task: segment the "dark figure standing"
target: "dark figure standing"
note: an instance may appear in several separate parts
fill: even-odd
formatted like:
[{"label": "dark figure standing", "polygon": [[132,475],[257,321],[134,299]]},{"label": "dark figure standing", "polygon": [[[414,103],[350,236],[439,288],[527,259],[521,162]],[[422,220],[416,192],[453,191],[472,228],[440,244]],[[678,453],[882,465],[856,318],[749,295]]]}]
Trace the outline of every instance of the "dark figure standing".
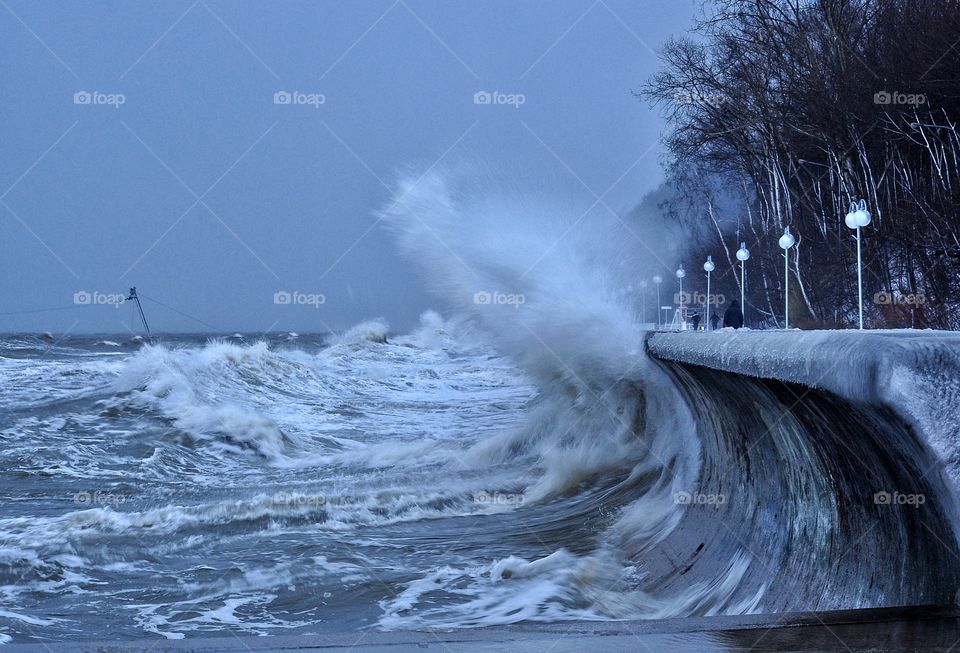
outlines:
[{"label": "dark figure standing", "polygon": [[698,312],[694,312],[691,317],[693,329],[695,331],[699,330],[699,326],[701,317]]},{"label": "dark figure standing", "polygon": [[743,315],[738,300],[733,300],[725,312],[724,317],[724,327],[732,327],[739,330],[743,325]]},{"label": "dark figure standing", "polygon": [[719,317],[715,309],[710,316],[710,320],[711,330],[717,330],[717,326],[719,322]]}]

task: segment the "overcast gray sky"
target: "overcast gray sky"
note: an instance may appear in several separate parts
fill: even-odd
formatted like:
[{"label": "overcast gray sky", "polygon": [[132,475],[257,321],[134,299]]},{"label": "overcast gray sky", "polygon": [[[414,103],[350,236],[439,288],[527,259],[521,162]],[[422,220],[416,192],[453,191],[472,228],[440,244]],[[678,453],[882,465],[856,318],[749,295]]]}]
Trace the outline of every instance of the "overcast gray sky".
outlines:
[{"label": "overcast gray sky", "polygon": [[[0,123],[0,331],[124,332],[130,306],[110,307],[111,295],[138,285],[155,331],[325,331],[382,315],[399,331],[411,326],[424,309],[444,307],[427,294],[417,269],[399,256],[374,214],[391,198],[391,186],[399,171],[466,159],[534,171],[550,185],[592,201],[593,193],[624,214],[660,182],[662,120],[631,94],[658,66],[654,52],[665,39],[688,28],[696,9],[694,0],[488,0],[468,2],[441,0],[284,1],[170,0],[165,2],[0,0],[0,41],[4,42]],[[324,295],[322,306],[276,304],[275,292]],[[474,94],[498,92],[489,104]],[[63,307],[60,311],[18,312]]]}]

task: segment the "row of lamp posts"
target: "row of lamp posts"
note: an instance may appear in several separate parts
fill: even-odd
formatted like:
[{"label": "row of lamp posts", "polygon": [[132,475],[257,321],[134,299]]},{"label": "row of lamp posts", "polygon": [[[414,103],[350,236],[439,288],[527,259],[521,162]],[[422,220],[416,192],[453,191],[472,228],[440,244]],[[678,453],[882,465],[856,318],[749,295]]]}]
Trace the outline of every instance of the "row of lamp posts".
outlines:
[{"label": "row of lamp posts", "polygon": [[[859,323],[859,329],[863,330],[863,304],[861,238],[860,228],[870,224],[872,216],[867,209],[865,200],[853,201],[845,217],[845,223],[847,227],[856,231],[857,251],[857,272]],[[778,243],[784,254],[785,275],[784,280],[784,328],[789,329],[789,251],[796,242],[795,237],[791,234],[790,227],[786,226],[783,234],[779,239]],[[751,257],[744,241],[735,254],[741,266],[741,295],[740,302],[741,310],[745,312],[745,298],[744,291],[746,283],[745,262]],[[709,255],[703,266],[707,276],[706,314],[709,315],[711,273],[716,266]],[[681,309],[683,305],[683,279],[686,274],[681,264],[675,273],[679,286]],[[658,274],[652,278],[657,287],[658,327],[660,323],[660,285],[663,279]],[[646,288],[646,283],[642,282],[642,287]]]},{"label": "row of lamp posts", "polygon": [[[871,222],[872,217],[867,208],[865,200],[861,199],[851,203],[845,218],[846,227],[856,230],[857,254],[858,317],[858,328],[863,331],[863,300],[862,277],[861,236],[860,228],[866,226]],[[790,227],[786,225],[784,233],[779,240],[779,246],[784,250],[785,268],[785,285],[784,296],[785,300],[784,313],[784,326],[789,329],[789,250],[795,243],[795,239],[790,231]]]}]

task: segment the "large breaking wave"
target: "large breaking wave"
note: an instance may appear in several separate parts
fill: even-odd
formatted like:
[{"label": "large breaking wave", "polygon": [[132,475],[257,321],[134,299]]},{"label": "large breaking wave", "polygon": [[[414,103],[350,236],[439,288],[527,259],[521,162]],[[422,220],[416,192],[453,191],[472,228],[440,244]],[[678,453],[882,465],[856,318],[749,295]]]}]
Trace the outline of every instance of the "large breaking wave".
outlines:
[{"label": "large breaking wave", "polygon": [[[524,432],[477,445],[495,457],[531,451],[545,472],[526,492],[534,502],[548,502],[559,493],[583,492],[582,502],[601,512],[608,496],[627,495],[579,552],[564,547],[532,560],[509,557],[472,571],[441,569],[411,584],[398,600],[388,603],[387,625],[460,625],[563,618],[636,618],[951,603],[960,585],[953,492],[945,486],[936,460],[892,410],[854,404],[823,392],[648,359],[644,354],[634,296],[623,294],[631,275],[656,268],[632,228],[618,218],[603,218],[566,207],[547,207],[521,198],[478,192],[475,183],[437,172],[399,183],[398,197],[382,214],[435,290],[462,314],[470,315],[502,350],[535,379],[544,396]],[[470,598],[455,606],[427,607],[438,586]],[[459,589],[466,579],[485,588],[478,594]]]},{"label": "large breaking wave", "polygon": [[381,213],[402,246],[453,311],[450,320],[428,312],[414,333],[396,336],[378,319],[335,337],[261,337],[243,341],[178,337],[131,352],[97,339],[68,338],[53,348],[31,336],[0,339],[0,374],[8,391],[0,397],[0,479],[20,494],[0,506],[0,640],[132,638],[148,633],[173,638],[210,632],[313,633],[366,628],[468,627],[529,621],[598,620],[950,603],[959,583],[954,502],[931,454],[893,412],[789,384],[752,379],[648,358],[628,283],[645,269],[644,249],[621,222],[560,204],[549,208],[519,196],[503,198],[435,173],[400,185],[399,199]]}]

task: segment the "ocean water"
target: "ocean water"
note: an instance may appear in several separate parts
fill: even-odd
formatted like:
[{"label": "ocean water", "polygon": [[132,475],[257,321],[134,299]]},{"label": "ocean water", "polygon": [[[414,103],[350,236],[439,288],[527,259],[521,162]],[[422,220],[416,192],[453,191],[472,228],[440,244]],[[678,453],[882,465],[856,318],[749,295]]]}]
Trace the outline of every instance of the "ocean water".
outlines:
[{"label": "ocean water", "polygon": [[[0,340],[0,610],[0,636],[7,640],[178,637],[230,630],[246,633],[309,633],[370,627],[461,626],[571,617],[599,617],[575,591],[579,557],[631,496],[628,479],[631,461],[582,443],[571,450],[570,433],[551,435],[528,417],[547,406],[527,376],[477,338],[429,313],[415,334],[387,338],[384,324],[368,323],[340,336],[273,336],[248,339],[165,335],[149,345],[115,337],[66,337],[53,343],[36,336],[8,336]],[[510,589],[496,587],[505,578],[513,578]]]},{"label": "ocean water", "polygon": [[[180,638],[227,634],[310,634],[377,629],[450,629],[537,621],[616,620],[951,603],[960,585],[956,506],[934,459],[909,426],[883,407],[847,402],[826,392],[652,359],[646,355],[635,293],[623,292],[643,263],[616,221],[600,223],[463,188],[439,173],[400,183],[397,200],[381,213],[401,249],[420,266],[449,313],[426,313],[411,333],[395,334],[375,320],[335,335],[162,336],[148,343],[117,336],[0,335],[0,642]],[[909,504],[877,503],[878,491],[924,498]]]},{"label": "ocean water", "polygon": [[68,337],[53,344],[31,335],[0,339],[0,589],[0,631],[4,638],[138,637],[155,632],[172,638],[231,627],[244,632],[310,632],[368,626],[404,610],[391,602],[404,584],[439,563],[464,569],[489,561],[476,553],[482,534],[455,541],[464,528],[486,529],[490,550],[496,550],[499,532],[481,517],[515,509],[524,466],[471,463],[471,446],[495,433],[515,428],[535,391],[508,362],[478,347],[458,347],[439,324],[382,345],[380,326],[372,323],[339,338],[275,336],[249,342],[193,336],[164,337],[149,346],[111,338]]},{"label": "ocean water", "polygon": [[[532,621],[627,619],[942,602],[957,582],[956,565],[943,545],[952,535],[935,502],[887,518],[858,493],[871,490],[855,460],[831,463],[819,448],[817,415],[834,414],[836,428],[852,434],[874,419],[880,429],[889,415],[848,414],[852,408],[812,397],[808,415],[778,415],[792,398],[744,379],[728,384],[720,374],[680,366],[661,370],[638,358],[634,377],[612,380],[601,393],[563,379],[540,384],[490,347],[469,325],[428,314],[410,335],[387,335],[385,325],[368,322],[340,336],[163,336],[150,343],[105,337],[67,337],[55,342],[27,335],[0,338],[0,638],[21,642],[244,634],[309,634],[371,629],[458,628]],[[908,464],[876,455],[872,462],[888,484],[915,479]],[[733,396],[763,408],[743,423],[739,403],[725,414],[718,397]],[[737,435],[746,430],[759,439],[747,454]],[[780,430],[765,443],[760,427],[777,423]],[[904,441],[900,456],[922,458]]]}]

